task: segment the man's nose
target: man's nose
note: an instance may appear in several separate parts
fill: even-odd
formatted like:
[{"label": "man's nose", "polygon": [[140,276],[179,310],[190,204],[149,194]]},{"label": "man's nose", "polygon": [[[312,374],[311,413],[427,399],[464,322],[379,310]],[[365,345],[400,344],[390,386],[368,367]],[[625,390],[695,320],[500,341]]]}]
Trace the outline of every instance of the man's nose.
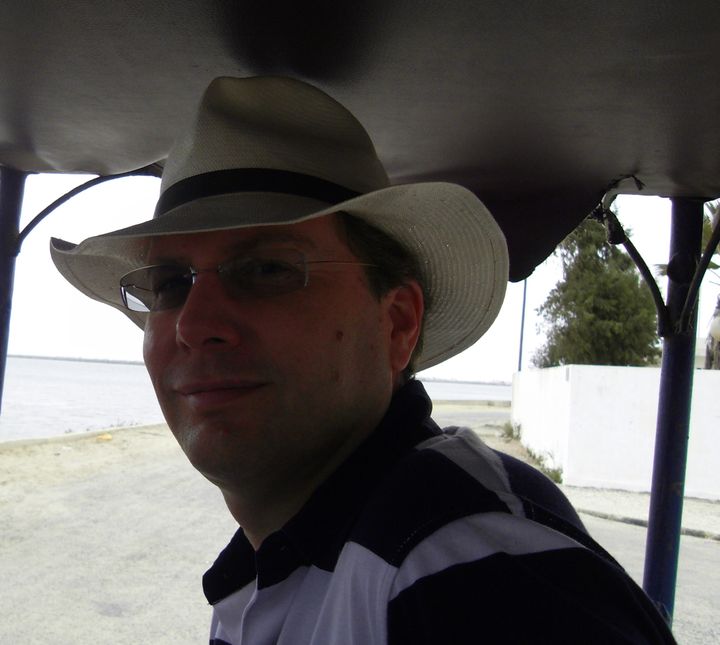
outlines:
[{"label": "man's nose", "polygon": [[242,324],[237,315],[238,303],[231,298],[224,287],[217,272],[203,271],[197,275],[185,301],[179,311],[176,323],[176,337],[178,344],[194,349],[202,348],[211,345],[224,345],[235,346],[240,342]]}]

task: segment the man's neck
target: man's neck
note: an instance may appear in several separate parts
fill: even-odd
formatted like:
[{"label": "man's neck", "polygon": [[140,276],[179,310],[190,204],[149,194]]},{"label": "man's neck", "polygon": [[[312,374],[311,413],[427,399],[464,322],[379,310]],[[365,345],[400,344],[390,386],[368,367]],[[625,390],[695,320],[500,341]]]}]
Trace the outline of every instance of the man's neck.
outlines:
[{"label": "man's neck", "polygon": [[267,537],[281,528],[292,517],[299,511],[309,495],[300,499],[285,500],[285,503],[277,503],[270,506],[264,503],[254,504],[242,496],[236,495],[229,491],[221,489],[227,506],[231,514],[243,530],[247,539],[256,551]]},{"label": "man's neck", "polygon": [[268,478],[253,485],[246,483],[237,487],[224,485],[217,482],[230,512],[243,530],[249,542],[257,550],[265,539],[271,534],[282,528],[290,519],[298,513],[315,491],[358,447],[373,431],[384,414],[360,431],[347,434],[344,442],[335,449],[329,458],[321,459],[318,463],[306,464],[303,472],[293,472],[293,477]]}]

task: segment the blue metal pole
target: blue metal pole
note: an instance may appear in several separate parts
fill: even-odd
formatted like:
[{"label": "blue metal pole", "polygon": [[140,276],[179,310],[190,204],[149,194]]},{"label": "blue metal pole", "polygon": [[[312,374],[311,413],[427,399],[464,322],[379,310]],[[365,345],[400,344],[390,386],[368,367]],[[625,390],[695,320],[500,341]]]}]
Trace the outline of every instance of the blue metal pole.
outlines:
[{"label": "blue metal pole", "polygon": [[679,550],[691,403],[697,323],[697,310],[696,305],[684,330],[677,327],[700,254],[703,210],[703,201],[694,199],[677,198],[673,200],[667,303],[670,321],[676,327],[664,338],[655,450],[643,586],[671,624],[673,612]]},{"label": "blue metal pole", "polygon": [[18,242],[20,216],[26,173],[6,167],[0,167],[0,411],[2,407],[2,396],[6,363],[14,277],[15,261],[19,249]]}]

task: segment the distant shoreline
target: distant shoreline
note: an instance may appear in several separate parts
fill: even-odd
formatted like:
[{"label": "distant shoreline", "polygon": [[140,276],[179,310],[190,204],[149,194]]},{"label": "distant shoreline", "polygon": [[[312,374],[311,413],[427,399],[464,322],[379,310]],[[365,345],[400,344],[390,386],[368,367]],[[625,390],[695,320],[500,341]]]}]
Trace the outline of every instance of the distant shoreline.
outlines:
[{"label": "distant shoreline", "polygon": [[66,361],[73,362],[103,363],[106,364],[118,364],[144,366],[143,361],[136,361],[113,359],[99,359],[76,357],[75,358],[69,357],[38,356],[19,354],[8,354],[8,358],[34,359],[41,360]]},{"label": "distant shoreline", "polygon": [[[39,356],[19,354],[8,354],[8,358],[14,358],[61,361],[114,364],[137,365],[144,366],[143,361],[134,361],[114,359],[99,359],[76,357],[67,357]],[[432,377],[424,377],[417,379],[426,382],[461,384],[484,385],[511,386],[512,382],[498,380],[486,381],[472,381],[463,379],[457,380]]]},{"label": "distant shoreline", "polygon": [[503,386],[511,386],[512,382],[498,380],[490,381],[479,381],[459,380],[446,378],[424,377],[419,378],[416,376],[417,380],[427,382],[459,384],[480,385]]}]

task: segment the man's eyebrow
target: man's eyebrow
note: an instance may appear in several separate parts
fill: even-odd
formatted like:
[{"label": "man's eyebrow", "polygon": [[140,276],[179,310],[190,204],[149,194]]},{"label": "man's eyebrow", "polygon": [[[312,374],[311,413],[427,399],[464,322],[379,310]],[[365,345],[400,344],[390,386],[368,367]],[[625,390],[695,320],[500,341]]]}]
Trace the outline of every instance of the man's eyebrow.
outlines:
[{"label": "man's eyebrow", "polygon": [[[224,249],[224,253],[228,258],[257,250],[261,248],[270,247],[276,244],[293,244],[313,251],[318,248],[313,240],[303,235],[295,233],[263,232],[249,238],[229,245]],[[154,255],[151,250],[148,256],[148,264],[190,264],[189,259],[183,255]]]},{"label": "man's eyebrow", "polygon": [[274,244],[285,244],[292,243],[310,249],[317,249],[317,246],[313,240],[301,234],[295,233],[278,233],[269,231],[260,233],[250,239],[241,241],[236,245],[231,245],[230,252],[234,251],[241,252],[255,249],[259,247],[270,246]]}]

